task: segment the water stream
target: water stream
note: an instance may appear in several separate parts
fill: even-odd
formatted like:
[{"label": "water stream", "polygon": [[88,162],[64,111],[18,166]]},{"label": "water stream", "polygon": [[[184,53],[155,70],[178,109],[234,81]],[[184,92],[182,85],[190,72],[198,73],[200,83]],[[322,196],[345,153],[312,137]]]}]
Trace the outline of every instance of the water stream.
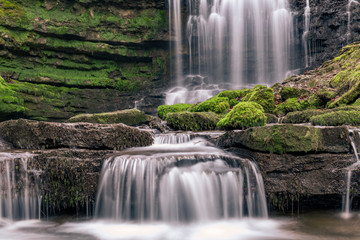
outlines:
[{"label": "water stream", "polygon": [[308,37],[310,30],[311,8],[310,10],[310,0],[306,0],[306,6],[304,10],[304,32],[302,38],[304,47],[305,55],[305,66],[308,68],[311,62],[311,55],[310,48],[311,46]]},{"label": "water stream", "polygon": [[348,17],[347,26],[347,31],[346,36],[348,44],[349,43],[351,42],[351,36],[352,38],[351,33],[351,9],[352,5],[360,5],[360,3],[356,0],[349,0],[348,4],[347,5],[347,10],[346,12]]}]

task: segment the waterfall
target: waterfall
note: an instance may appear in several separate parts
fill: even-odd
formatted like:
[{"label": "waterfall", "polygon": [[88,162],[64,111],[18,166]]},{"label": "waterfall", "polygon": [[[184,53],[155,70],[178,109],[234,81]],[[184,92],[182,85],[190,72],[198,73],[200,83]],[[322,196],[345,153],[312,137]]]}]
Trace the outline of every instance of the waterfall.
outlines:
[{"label": "waterfall", "polygon": [[351,8],[352,4],[360,5],[360,3],[356,0],[349,0],[347,7],[347,14],[348,18],[347,27],[347,31],[346,35],[347,41],[349,44],[351,41]]},{"label": "waterfall", "polygon": [[310,44],[308,40],[308,37],[310,29],[310,21],[311,13],[310,4],[310,0],[306,0],[306,6],[304,12],[304,32],[302,38],[304,47],[305,55],[305,66],[308,67],[309,67],[309,63],[311,62]]},{"label": "waterfall", "polygon": [[343,208],[342,217],[347,219],[351,217],[351,213],[350,211],[351,207],[350,198],[350,192],[351,182],[352,172],[360,167],[360,160],[359,158],[357,149],[354,138],[353,134],[359,134],[359,138],[360,136],[360,132],[358,132],[354,130],[350,130],[349,133],[352,149],[353,149],[356,160],[356,162],[346,169],[348,170],[346,176],[346,191],[343,202]]},{"label": "waterfall", "polygon": [[155,137],[154,143],[157,144],[180,144],[189,142],[191,137],[190,138],[190,134],[186,133],[177,133],[175,134],[161,134]]},{"label": "waterfall", "polygon": [[171,140],[174,144],[155,144],[150,147],[130,149],[119,155],[108,158],[103,166],[98,189],[95,213],[95,217],[123,221],[135,221],[142,222],[146,221],[187,222],[194,221],[198,222],[222,219],[238,219],[245,216],[252,217],[267,217],[267,211],[263,181],[257,166],[251,161],[228,154],[219,149],[209,146],[206,140],[197,138],[181,144],[185,135],[178,135],[179,140]]},{"label": "waterfall", "polygon": [[41,201],[41,196],[36,182],[37,180],[37,173],[33,172],[28,169],[28,160],[31,159],[32,155],[27,153],[0,153],[0,219],[17,220],[40,219]]},{"label": "waterfall", "polygon": [[[271,84],[285,79],[291,67],[290,60],[293,43],[293,21],[287,0],[215,0],[211,1],[205,0],[189,0],[187,4],[188,8],[188,18],[185,30],[181,33],[186,40],[182,51],[178,49],[176,53],[180,54],[187,53],[189,66],[183,69],[185,77],[179,80],[176,74],[176,90],[170,90],[166,101],[167,105],[191,100],[186,94],[194,95],[193,91],[203,91],[207,94],[215,89],[238,88],[258,84]],[[170,0],[170,11],[172,15],[181,15],[173,13],[173,4],[179,4],[179,0]],[[180,25],[174,24],[172,28],[176,35],[182,30]],[[182,98],[176,93],[182,90]],[[181,59],[183,55],[175,57]],[[175,66],[182,67],[181,63]],[[175,42],[181,42],[181,38]]]}]

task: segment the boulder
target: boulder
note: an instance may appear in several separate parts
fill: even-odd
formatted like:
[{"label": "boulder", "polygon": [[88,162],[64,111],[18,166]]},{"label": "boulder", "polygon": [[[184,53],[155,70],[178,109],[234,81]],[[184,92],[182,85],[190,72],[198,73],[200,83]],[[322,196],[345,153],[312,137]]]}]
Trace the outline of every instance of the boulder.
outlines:
[{"label": "boulder", "polygon": [[14,145],[15,148],[24,149],[49,149],[66,147],[71,148],[96,149],[114,149],[121,150],[126,148],[152,145],[153,140],[152,135],[146,131],[142,131],[136,128],[127,126],[123,124],[103,124],[81,123],[62,123],[42,122],[30,120],[18,119],[20,120],[12,120],[0,123],[0,135],[7,141]]},{"label": "boulder", "polygon": [[262,152],[282,154],[287,153],[312,153],[317,152],[340,153],[348,153],[350,149],[349,130],[345,127],[339,127],[317,128],[309,126],[297,125],[292,125],[278,125],[259,127],[250,128],[244,131],[232,131],[228,132],[221,137],[218,142],[218,145],[225,148],[236,147],[244,147],[253,150]]},{"label": "boulder", "polygon": [[169,113],[166,118],[168,125],[176,130],[193,131],[198,131],[215,130],[216,125],[222,117],[222,116],[216,114],[212,112],[180,112],[178,113]]}]

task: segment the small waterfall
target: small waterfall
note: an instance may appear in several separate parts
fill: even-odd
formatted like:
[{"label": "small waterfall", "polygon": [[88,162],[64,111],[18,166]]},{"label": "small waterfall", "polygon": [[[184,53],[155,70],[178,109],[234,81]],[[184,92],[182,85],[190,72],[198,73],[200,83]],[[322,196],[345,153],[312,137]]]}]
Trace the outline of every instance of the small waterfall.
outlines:
[{"label": "small waterfall", "polygon": [[173,44],[171,44],[171,51],[175,51],[175,61],[174,65],[176,81],[178,86],[182,80],[183,76],[182,45],[182,34],[181,13],[181,0],[170,0],[169,3],[169,18],[170,32],[173,32],[174,37],[173,42],[176,42]]},{"label": "small waterfall", "polygon": [[[194,91],[210,91],[216,89],[230,88],[234,89],[257,84],[272,84],[285,79],[287,74],[291,68],[290,61],[293,42],[293,20],[287,0],[215,0],[211,1],[205,0],[188,0],[187,4],[188,10],[188,19],[186,25],[186,33],[182,31],[180,23],[174,21],[173,26],[178,48],[182,48],[180,35],[186,36],[185,46],[183,50],[176,48],[176,53],[181,55],[176,57],[176,71],[183,67],[184,76],[189,76],[179,80],[177,72],[175,79],[177,79],[176,86],[178,91],[188,90],[190,95]],[[166,104],[171,104],[188,101],[189,97],[183,95],[181,99],[173,88],[167,96]],[[179,4],[179,0],[170,0],[169,6],[171,15],[180,16],[181,8],[173,8]],[[177,63],[186,52],[188,56],[188,67]],[[202,78],[206,81],[199,81],[196,85],[192,80]],[[174,94],[179,98],[174,100]],[[175,10],[180,11],[175,14]],[[189,84],[188,79],[192,79]]]},{"label": "small waterfall", "polygon": [[163,145],[155,144],[151,147],[131,149],[118,156],[113,156],[106,160],[104,164],[98,189],[95,217],[123,221],[151,222],[156,221],[177,222],[206,221],[218,219],[240,218],[244,216],[253,217],[267,217],[267,210],[263,183],[261,175],[256,165],[248,160],[233,156],[216,148],[208,146],[205,140],[196,139],[181,145],[177,139],[173,144]]},{"label": "small waterfall", "polygon": [[302,38],[304,47],[305,55],[305,66],[308,67],[311,62],[311,55],[310,48],[311,46],[308,40],[308,36],[310,31],[310,21],[311,13],[310,4],[310,0],[306,0],[306,6],[304,12],[304,32]]},{"label": "small waterfall", "polygon": [[31,159],[32,155],[27,153],[0,153],[0,219],[19,220],[40,219],[41,213],[41,196],[36,181],[38,181],[37,173],[33,172],[28,169],[28,160]]},{"label": "small waterfall", "polygon": [[347,42],[350,43],[351,41],[351,8],[352,4],[360,5],[360,3],[356,0],[349,0],[347,7],[347,14],[348,18],[347,27],[347,34],[346,32]]},{"label": "small waterfall", "polygon": [[180,144],[190,142],[191,136],[190,138],[190,134],[186,133],[174,133],[176,134],[170,133],[172,134],[159,134],[159,135],[155,137],[154,143],[157,144]]},{"label": "small waterfall", "polygon": [[350,197],[350,192],[351,182],[352,172],[360,167],[360,160],[359,158],[357,149],[354,138],[353,134],[359,134],[360,137],[360,132],[358,132],[354,130],[350,130],[350,134],[349,135],[351,143],[352,148],[357,161],[352,165],[349,168],[348,166],[348,171],[346,177],[346,193],[344,197],[343,204],[343,210],[342,217],[345,218],[350,218],[351,216],[351,211],[350,213],[351,208]]}]

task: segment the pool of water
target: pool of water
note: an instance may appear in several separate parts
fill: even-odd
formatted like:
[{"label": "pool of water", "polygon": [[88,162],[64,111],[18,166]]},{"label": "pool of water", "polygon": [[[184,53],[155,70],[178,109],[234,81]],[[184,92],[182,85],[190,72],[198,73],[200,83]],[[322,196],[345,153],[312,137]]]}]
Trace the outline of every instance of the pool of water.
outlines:
[{"label": "pool of water", "polygon": [[279,239],[298,240],[356,240],[360,239],[360,214],[353,214],[352,218],[344,219],[338,214],[327,212],[314,212],[301,215],[297,217],[275,217],[268,219],[248,219],[219,221],[199,223],[183,224],[151,223],[119,223],[102,221],[86,220],[79,220],[73,221],[69,220],[41,221],[36,220],[15,222],[5,221],[0,221],[0,239],[23,240],[37,239],[38,240],[68,239],[74,240],[78,239],[101,240],[171,240],[175,239],[188,240],[242,240],[246,239],[257,240],[275,240]]}]

